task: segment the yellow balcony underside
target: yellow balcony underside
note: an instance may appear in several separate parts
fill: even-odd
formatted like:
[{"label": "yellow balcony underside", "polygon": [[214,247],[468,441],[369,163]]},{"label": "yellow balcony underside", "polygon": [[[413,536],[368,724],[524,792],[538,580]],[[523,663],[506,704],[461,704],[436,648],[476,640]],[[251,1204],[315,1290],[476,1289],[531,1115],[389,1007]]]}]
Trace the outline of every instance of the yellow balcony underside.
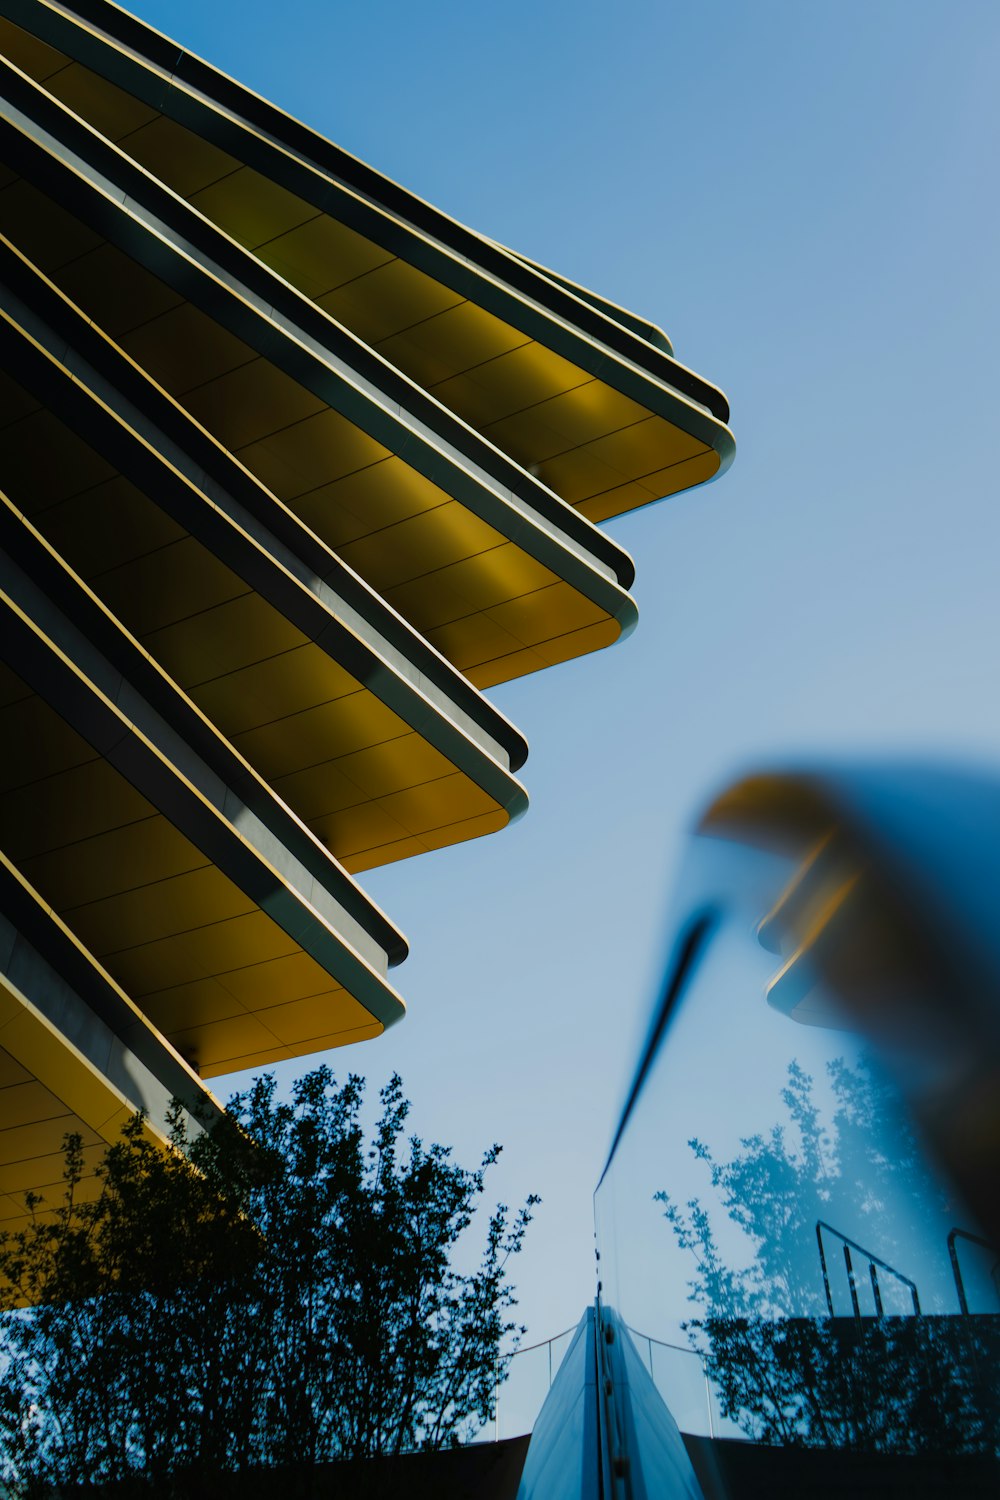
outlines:
[{"label": "yellow balcony underside", "polygon": [[[39,190],[15,178],[0,189],[0,231],[226,449],[476,686],[493,684],[610,644],[619,637],[622,625],[604,607],[373,438],[119,249],[109,244]],[[66,500],[66,480],[49,476],[40,455],[60,465],[60,443],[79,466],[79,487],[99,518],[102,506],[114,506],[112,467],[91,457],[78,436],[53,444],[53,418],[42,410],[20,417],[21,449],[35,456],[36,483],[48,504]]]},{"label": "yellow balcony underside", "polygon": [[0,483],[41,534],[339,860],[358,870],[504,827],[509,815],[499,802],[292,623],[53,414],[37,406],[10,377],[0,376]]},{"label": "yellow balcony underside", "polygon": [[[24,1194],[33,1193],[44,1199],[36,1214],[40,1221],[52,1216],[63,1198],[65,1161],[64,1142],[68,1134],[80,1135],[85,1176],[76,1199],[84,1202],[99,1189],[94,1173],[108,1145],[117,1138],[124,1123],[134,1111],[133,1106],[28,1001],[6,976],[0,976],[0,1159],[0,1233],[21,1229],[29,1218]],[[147,1124],[147,1137],[165,1144],[155,1130]]]},{"label": "yellow balcony underside", "polygon": [[66,105],[337,320],[592,520],[599,521],[708,480],[719,469],[720,457],[706,442],[646,407],[349,226],[92,71],[6,22],[0,22],[0,50]]},{"label": "yellow balcony underside", "polygon": [[175,1047],[205,1077],[364,1039],[382,1031],[382,1024],[140,792],[9,668],[0,670],[0,733],[5,747],[0,805],[0,847],[70,930]]}]

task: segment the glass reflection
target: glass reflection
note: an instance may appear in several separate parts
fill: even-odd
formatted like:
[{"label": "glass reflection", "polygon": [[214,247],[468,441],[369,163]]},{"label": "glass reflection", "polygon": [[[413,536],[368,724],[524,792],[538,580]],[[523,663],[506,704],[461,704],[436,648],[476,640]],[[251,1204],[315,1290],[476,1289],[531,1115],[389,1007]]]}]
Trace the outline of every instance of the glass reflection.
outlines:
[{"label": "glass reflection", "polygon": [[686,881],[694,923],[709,935],[692,949],[689,921],[677,949],[688,961],[670,982],[677,992],[595,1198],[603,1300],[622,1316],[681,1430],[769,1444],[903,1454],[1000,1452],[1000,1253],[978,1217],[933,1162],[949,1156],[928,1127],[954,1080],[957,1052],[947,1026],[936,1032],[929,978],[940,983],[933,963],[915,968],[905,932],[885,919],[877,872],[828,829],[798,858],[725,845],[724,896],[719,896],[719,846],[701,852]]}]

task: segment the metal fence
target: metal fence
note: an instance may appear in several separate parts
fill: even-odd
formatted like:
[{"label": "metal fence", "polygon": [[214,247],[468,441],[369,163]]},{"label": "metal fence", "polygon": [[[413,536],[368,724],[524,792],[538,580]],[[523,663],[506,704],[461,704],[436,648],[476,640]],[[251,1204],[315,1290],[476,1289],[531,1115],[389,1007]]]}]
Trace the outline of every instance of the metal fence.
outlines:
[{"label": "metal fence", "polygon": [[682,1431],[714,1438],[728,1427],[721,1417],[717,1395],[709,1378],[703,1356],[693,1348],[653,1338],[629,1327],[629,1332],[639,1353],[644,1356],[652,1379]]},{"label": "metal fence", "polygon": [[575,1325],[548,1339],[519,1349],[508,1359],[506,1379],[498,1379],[495,1388],[495,1413],[493,1422],[476,1434],[476,1441],[498,1440],[530,1433],[575,1331]]},{"label": "metal fence", "polygon": [[[637,1349],[646,1363],[654,1383],[683,1431],[714,1437],[729,1432],[732,1426],[721,1417],[718,1397],[708,1377],[702,1354],[688,1346],[670,1343],[629,1328]],[[575,1326],[552,1337],[516,1351],[509,1361],[507,1379],[497,1383],[495,1394],[495,1416],[492,1424],[476,1435],[479,1441],[517,1436],[530,1433],[575,1331]]]}]

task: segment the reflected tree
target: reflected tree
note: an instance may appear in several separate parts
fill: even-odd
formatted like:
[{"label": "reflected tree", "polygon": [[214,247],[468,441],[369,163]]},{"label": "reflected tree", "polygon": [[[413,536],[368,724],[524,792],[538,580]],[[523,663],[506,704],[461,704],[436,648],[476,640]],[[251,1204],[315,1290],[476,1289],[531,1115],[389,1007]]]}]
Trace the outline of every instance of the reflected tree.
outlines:
[{"label": "reflected tree", "polygon": [[[688,1144],[708,1171],[717,1218],[698,1196],[681,1205],[663,1190],[655,1194],[677,1243],[694,1261],[688,1296],[700,1314],[683,1325],[719,1394],[722,1412],[755,1441],[796,1446],[826,1446],[890,1452],[997,1451],[998,1440],[1000,1318],[944,1316],[935,1294],[952,1207],[929,1179],[922,1156],[891,1091],[862,1066],[851,1066],[841,1057],[827,1066],[831,1106],[824,1120],[813,1078],[793,1061],[781,1097],[785,1116],[767,1132],[745,1137],[732,1160],[721,1160],[698,1138]],[[815,1229],[819,1220],[833,1224],[892,1264],[899,1264],[926,1287],[924,1316],[829,1317]]]}]

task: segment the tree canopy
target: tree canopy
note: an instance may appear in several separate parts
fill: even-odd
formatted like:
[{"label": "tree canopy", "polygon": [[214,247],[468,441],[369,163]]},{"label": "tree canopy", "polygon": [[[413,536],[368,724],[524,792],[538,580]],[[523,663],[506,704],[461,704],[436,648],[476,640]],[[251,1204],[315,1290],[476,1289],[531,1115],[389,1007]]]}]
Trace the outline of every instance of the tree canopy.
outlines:
[{"label": "tree canopy", "polygon": [[[715,1212],[696,1195],[682,1205],[662,1190],[655,1193],[678,1246],[693,1258],[688,1298],[698,1313],[682,1325],[715,1387],[723,1415],[754,1441],[797,1446],[844,1447],[886,1452],[998,1452],[1000,1317],[988,1314],[959,1318],[947,1281],[946,1235],[959,1210],[934,1183],[893,1091],[867,1069],[838,1058],[826,1064],[831,1109],[825,1117],[811,1076],[793,1061],[780,1097],[786,1115],[769,1130],[744,1137],[733,1159],[720,1161],[703,1141],[692,1139],[688,1147],[708,1171]],[[884,1312],[829,1317],[817,1236],[819,1223],[832,1226],[828,1257],[842,1256],[845,1235],[855,1254],[854,1271],[867,1307],[870,1255],[878,1256]],[[920,1284],[920,1315],[909,1306],[907,1286]],[[901,1290],[895,1266],[912,1278]]]},{"label": "tree canopy", "polygon": [[97,1484],[113,1487],[141,1480],[191,1495],[204,1475],[219,1494],[219,1477],[275,1465],[307,1491],[309,1474],[321,1462],[453,1445],[489,1421],[505,1359],[520,1337],[508,1259],[519,1251],[536,1197],[514,1212],[500,1203],[489,1217],[478,1269],[461,1275],[451,1253],[470,1225],[500,1148],[493,1145],[474,1171],[455,1163],[448,1148],[405,1134],[409,1107],[397,1075],[380,1093],[381,1109],[370,1141],[360,1123],[365,1081],[352,1074],[341,1087],[323,1066],[301,1077],[288,1101],[278,1098],[274,1077],[265,1076],[231,1100],[223,1127],[191,1137],[178,1106],[170,1118],[170,1150],[156,1146],[136,1116],[106,1153],[96,1193],[86,1193],[79,1139],[67,1140],[64,1196],[53,1214],[36,1200],[28,1228],[1,1241],[0,1439],[5,1481],[26,1494]]}]

